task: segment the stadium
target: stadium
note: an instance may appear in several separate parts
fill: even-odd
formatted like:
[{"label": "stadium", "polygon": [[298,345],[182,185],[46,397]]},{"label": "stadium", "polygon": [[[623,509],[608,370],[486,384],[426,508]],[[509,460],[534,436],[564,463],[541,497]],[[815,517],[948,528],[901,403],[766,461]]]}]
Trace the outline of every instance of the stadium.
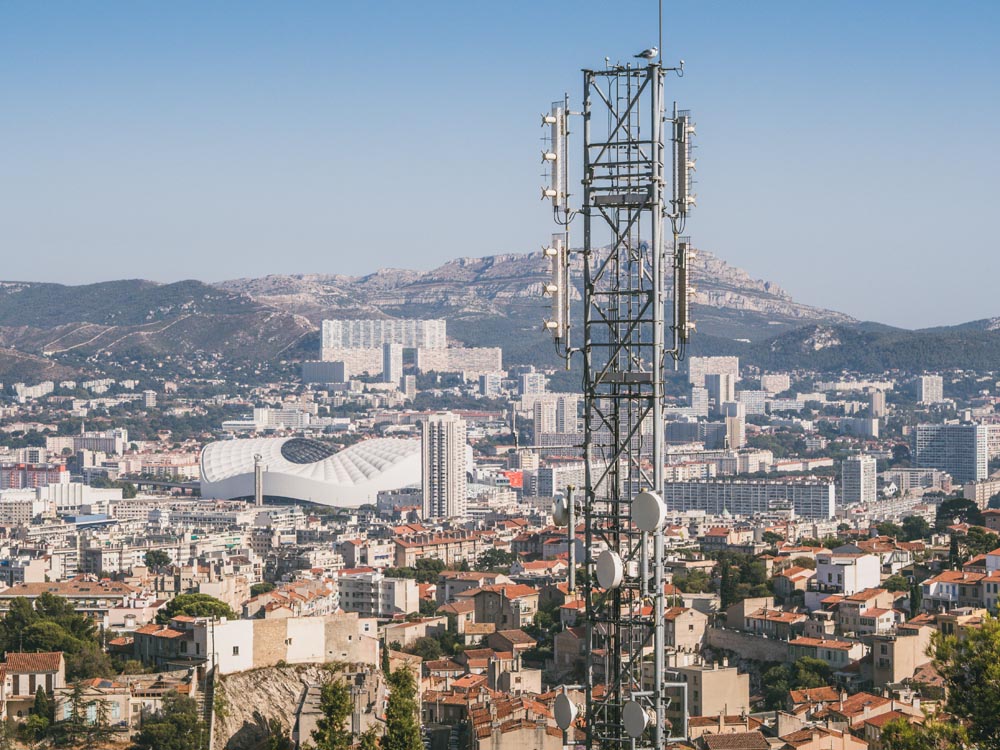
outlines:
[{"label": "stadium", "polygon": [[201,497],[225,499],[254,497],[254,456],[260,454],[263,467],[263,490],[265,499],[301,501],[336,507],[355,507],[376,502],[378,492],[421,484],[421,441],[417,439],[381,438],[366,440],[339,451],[329,444],[311,439],[294,437],[226,440],[207,444],[201,454]]}]

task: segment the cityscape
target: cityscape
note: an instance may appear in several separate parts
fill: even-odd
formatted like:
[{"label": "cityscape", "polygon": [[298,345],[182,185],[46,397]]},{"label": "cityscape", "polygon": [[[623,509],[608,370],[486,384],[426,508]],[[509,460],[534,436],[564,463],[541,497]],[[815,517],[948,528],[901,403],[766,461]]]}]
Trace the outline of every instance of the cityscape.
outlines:
[{"label": "cityscape", "polygon": [[[120,267],[81,240],[79,279],[58,266],[55,245],[8,246],[19,262],[36,254],[31,280],[0,280],[0,749],[251,750],[991,750],[1000,741],[1000,316],[955,322],[983,299],[970,276],[926,303],[941,317],[907,326],[864,320],[867,302],[831,280],[840,297],[795,297],[719,243],[711,198],[725,146],[722,125],[683,104],[686,97],[717,113],[718,88],[699,95],[698,65],[673,24],[708,23],[696,13],[646,2],[612,14],[643,22],[614,57],[589,43],[553,51],[573,58],[544,77],[548,95],[527,87],[502,105],[523,109],[525,162],[517,180],[535,214],[492,209],[532,229],[532,243],[502,248],[512,235],[461,238],[466,255],[381,254],[398,201],[416,197],[447,211],[435,188],[400,199],[392,187],[371,195],[360,177],[355,199],[381,203],[385,227],[345,199],[331,203],[366,225],[365,244],[328,243],[303,272],[275,246],[273,272],[242,264],[236,244],[218,252],[225,274],[203,282],[173,275],[187,260],[154,251],[142,279],[120,279]],[[803,256],[788,278],[821,276],[841,258]],[[466,151],[467,170],[502,169],[493,157]],[[357,157],[347,137],[337,144],[348,182]],[[279,45],[246,67],[247,74],[290,52]],[[303,16],[267,15],[305,33]],[[477,127],[470,107],[449,115]],[[477,19],[476,44],[494,43]],[[123,14],[122,29],[140,29],[138,18]],[[43,21],[11,17],[25,31]]]}]

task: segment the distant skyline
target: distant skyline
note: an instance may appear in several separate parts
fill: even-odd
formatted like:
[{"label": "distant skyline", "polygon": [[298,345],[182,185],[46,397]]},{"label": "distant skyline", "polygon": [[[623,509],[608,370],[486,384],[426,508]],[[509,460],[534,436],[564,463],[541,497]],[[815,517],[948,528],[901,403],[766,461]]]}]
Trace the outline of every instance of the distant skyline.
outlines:
[{"label": "distant skyline", "polygon": [[[657,43],[656,0],[624,0],[614,6],[623,23],[609,24],[607,3],[465,2],[294,3],[224,2],[127,3],[78,1],[0,4],[0,240],[5,252],[0,279],[81,283],[120,278],[220,280],[273,273],[366,274],[385,266],[429,270],[455,257],[537,250],[553,229],[542,201],[538,114],[566,90],[578,104],[582,67],[599,67]],[[691,109],[698,124],[698,207],[689,224],[694,245],[785,289],[798,301],[909,329],[1000,316],[993,278],[1000,266],[993,215],[1000,161],[1000,4],[993,2],[739,0],[665,3],[664,60],[686,59],[686,77],[668,80],[668,97]]]}]

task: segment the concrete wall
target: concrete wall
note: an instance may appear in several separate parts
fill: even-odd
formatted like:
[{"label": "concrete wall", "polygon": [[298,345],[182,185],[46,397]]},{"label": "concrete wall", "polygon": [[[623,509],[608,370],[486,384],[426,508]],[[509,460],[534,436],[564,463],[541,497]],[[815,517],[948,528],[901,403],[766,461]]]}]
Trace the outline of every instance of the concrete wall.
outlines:
[{"label": "concrete wall", "polygon": [[709,628],[706,632],[706,644],[713,647],[730,650],[744,658],[760,661],[779,662],[787,661],[789,656],[789,650],[787,642],[778,640],[766,639],[738,631]]}]

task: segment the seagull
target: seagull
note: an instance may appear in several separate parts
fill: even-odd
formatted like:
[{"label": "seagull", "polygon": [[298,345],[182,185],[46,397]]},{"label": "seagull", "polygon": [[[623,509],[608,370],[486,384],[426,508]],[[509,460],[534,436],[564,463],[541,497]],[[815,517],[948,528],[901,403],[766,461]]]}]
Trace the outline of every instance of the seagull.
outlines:
[{"label": "seagull", "polygon": [[642,58],[648,60],[655,58],[658,54],[658,49],[656,46],[646,49],[639,53],[633,56],[636,58]]}]

